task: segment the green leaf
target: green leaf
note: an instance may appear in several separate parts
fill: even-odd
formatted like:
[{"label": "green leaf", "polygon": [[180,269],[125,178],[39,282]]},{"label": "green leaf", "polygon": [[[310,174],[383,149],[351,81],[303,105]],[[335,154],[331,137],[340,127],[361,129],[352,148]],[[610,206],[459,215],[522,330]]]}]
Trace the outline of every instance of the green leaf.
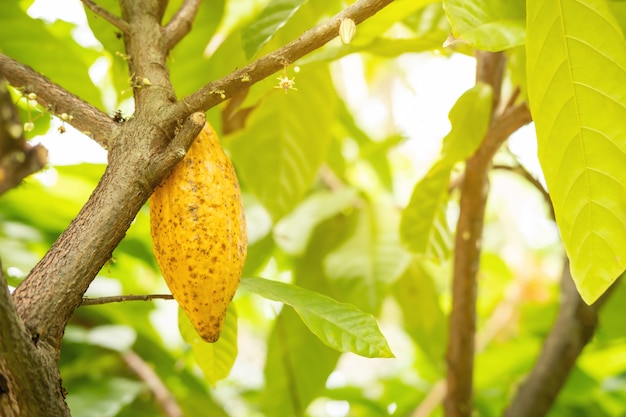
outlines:
[{"label": "green leaf", "polygon": [[623,93],[626,82],[626,43],[621,29],[604,0],[564,0],[557,2],[529,0],[527,6],[528,22],[527,63],[530,106],[537,132],[539,157],[555,211],[556,219],[566,251],[570,259],[572,276],[583,299],[589,304],[598,299],[626,268],[626,164],[626,130],[622,129],[626,116],[626,97]]},{"label": "green leaf", "polygon": [[222,331],[217,342],[213,343],[208,343],[202,340],[183,311],[179,307],[178,319],[179,327],[182,338],[191,345],[195,362],[202,370],[206,378],[213,387],[218,381],[227,377],[231,370],[238,353],[237,342],[237,314],[234,306],[231,302],[228,309]]},{"label": "green leaf", "polygon": [[245,214],[248,231],[248,247],[259,241],[270,234],[273,224],[269,215],[265,209],[254,196],[248,193],[242,193],[243,204],[246,210]]},{"label": "green leaf", "polygon": [[144,384],[131,380],[119,378],[112,378],[101,381],[97,384],[83,384],[76,387],[66,399],[73,416],[78,417],[113,417],[117,415],[122,408],[134,401],[137,397],[145,388]]},{"label": "green leaf", "polygon": [[394,357],[373,316],[362,312],[352,305],[338,302],[327,296],[297,286],[260,278],[242,278],[241,286],[266,298],[286,304],[294,308],[308,328],[326,345],[341,352],[352,352],[365,357],[378,357],[389,358]]},{"label": "green leaf", "polygon": [[[94,13],[88,8],[84,6],[88,24],[93,34],[102,45],[104,49],[103,54],[107,56],[110,64],[109,72],[116,95],[116,102],[121,99],[122,92],[129,91],[130,87],[128,63],[125,57],[125,47],[121,32],[107,21]],[[121,14],[119,1],[113,0],[102,0],[97,3],[101,7],[118,16]]]},{"label": "green leaf", "polygon": [[332,123],[336,96],[327,69],[311,69],[301,73],[297,81],[298,91],[291,91],[287,95],[280,90],[269,87],[268,96],[252,113],[247,122],[247,128],[233,137],[231,145],[232,157],[244,186],[257,196],[275,221],[279,219],[294,208],[315,180],[318,168],[326,156],[330,141],[330,127]]},{"label": "green leaf", "polygon": [[[378,13],[358,26],[355,40],[347,46],[338,41],[334,41],[298,60],[301,65],[317,62],[333,61],[350,54],[362,52],[367,54],[388,57],[396,57],[405,53],[413,53],[427,51],[437,51],[443,54],[447,53],[443,45],[450,32],[448,21],[440,4],[420,0],[408,4],[404,2],[396,2],[391,3]],[[396,33],[383,36],[390,25],[397,24],[401,21],[405,26],[400,36]],[[370,27],[372,19],[386,20],[385,25],[380,22]],[[388,17],[378,15],[383,13],[390,13]]]},{"label": "green leaf", "polygon": [[[193,82],[211,80],[216,80],[229,74],[235,68],[243,67],[248,63],[244,53],[241,42],[241,38],[238,31],[229,35],[210,56],[207,62],[199,67],[194,69],[198,71],[198,76],[202,80],[195,80]],[[184,90],[184,85],[190,81],[181,80],[176,82],[182,84]]]},{"label": "green leaf", "polygon": [[443,38],[438,34],[433,34],[422,37],[399,39],[377,38],[370,43],[362,46],[356,46],[352,45],[346,46],[330,46],[326,48],[322,48],[315,51],[298,61],[302,65],[310,64],[320,62],[335,61],[345,56],[360,52],[384,57],[393,58],[406,53],[415,53],[442,49],[442,45],[445,40],[445,35]]},{"label": "green leaf", "polygon": [[[59,175],[54,186],[45,186],[35,178],[29,177],[22,186],[2,196],[2,203],[0,207],[0,214],[3,218],[21,222],[37,228],[52,243],[76,215],[95,187],[105,168],[105,165],[84,164],[51,168],[47,175],[55,176]],[[45,207],[41,205],[40,201],[46,201]]]},{"label": "green leaf", "polygon": [[615,0],[613,1],[609,1],[609,5],[615,17],[622,28],[623,31],[626,30],[626,2],[619,0]]},{"label": "green leaf", "polygon": [[336,287],[343,289],[342,293],[350,294],[352,302],[361,308],[374,313],[378,311],[385,297],[388,288],[404,271],[410,260],[410,256],[404,251],[398,235],[399,219],[398,211],[395,207],[383,205],[367,205],[359,212],[355,230],[343,244],[327,256],[324,261],[324,267],[326,274],[333,282]]},{"label": "green leaf", "polygon": [[394,187],[394,182],[392,170],[388,155],[390,150],[395,148],[406,139],[404,136],[396,134],[389,137],[381,141],[370,141],[366,144],[360,147],[360,159],[367,161],[371,166],[382,184],[387,190],[392,191]]},{"label": "green leaf", "polygon": [[212,79],[208,77],[210,70],[209,60],[205,54],[206,49],[214,34],[224,14],[225,0],[208,0],[201,3],[191,31],[175,47],[170,54],[171,65],[169,66],[172,83],[175,88],[178,98],[190,95]]},{"label": "green leaf", "polygon": [[325,345],[313,334],[309,330],[295,312],[291,309],[283,309],[277,319],[268,340],[266,365],[264,370],[265,386],[260,399],[260,404],[265,416],[284,417],[302,416],[309,403],[323,393],[327,379],[335,367],[341,353]]},{"label": "green leaf", "polygon": [[381,37],[391,27],[427,5],[434,2],[436,0],[395,0],[371,17],[359,25],[354,38],[349,46],[360,47],[369,44],[375,39]]},{"label": "green leaf", "polygon": [[443,139],[442,159],[447,163],[452,164],[466,160],[478,149],[487,130],[490,120],[492,109],[492,98],[493,94],[490,85],[479,83],[462,94],[454,105],[449,114],[449,118],[451,125],[451,129],[447,136]]},{"label": "green leaf", "polygon": [[324,260],[326,256],[344,242],[347,235],[351,234],[354,229],[356,214],[340,213],[320,223],[314,228],[304,253],[293,260],[293,272],[294,284],[328,295],[341,301],[350,303],[351,295],[337,290],[336,283],[328,278],[324,269]]},{"label": "green leaf", "polygon": [[274,239],[277,245],[285,252],[292,255],[301,255],[305,250],[314,227],[322,221],[327,219],[338,213],[350,205],[356,199],[358,194],[356,190],[348,187],[344,187],[337,191],[328,191],[324,190],[313,194],[296,207],[290,214],[277,223],[274,229]]},{"label": "green leaf", "polygon": [[477,388],[486,389],[496,389],[504,387],[509,387],[525,375],[536,359],[541,346],[539,342],[536,338],[519,338],[519,339],[497,344],[490,345],[486,350],[476,355],[476,374],[474,378],[474,383]]},{"label": "green leaf", "polygon": [[439,298],[432,273],[424,266],[422,261],[414,259],[404,275],[394,284],[394,295],[402,311],[405,330],[428,357],[431,362],[436,368],[441,370],[445,369],[444,359],[445,355],[447,320],[439,302]]},{"label": "green leaf", "polygon": [[[397,405],[397,401],[400,393],[396,390],[393,395],[387,399],[381,398],[377,395],[375,399],[368,392],[368,386],[364,384],[360,384],[357,386],[349,385],[338,388],[329,389],[324,392],[324,397],[332,400],[349,403],[349,416],[390,416],[388,404],[392,404]],[[390,380],[385,380],[384,385],[386,389],[390,384]],[[410,413],[397,413],[397,408],[393,414],[402,415],[410,415]],[[415,391],[413,387],[414,395]]]},{"label": "green leaf", "polygon": [[250,59],[268,42],[272,39],[277,30],[284,26],[287,22],[307,0],[272,0],[254,21],[242,31],[242,37],[243,45],[247,58]]},{"label": "green leaf", "polygon": [[55,82],[97,107],[102,107],[100,91],[95,87],[88,74],[88,69],[98,56],[95,51],[80,47],[72,38],[71,31],[74,26],[62,21],[49,25],[38,19],[33,19],[24,12],[15,1],[0,2],[0,51],[23,64],[29,65]]},{"label": "green leaf", "polygon": [[425,255],[439,261],[443,261],[449,256],[452,245],[452,237],[446,219],[450,173],[455,163],[467,160],[478,148],[487,130],[490,119],[492,103],[492,90],[488,85],[479,83],[461,95],[449,113],[449,117],[452,127],[448,135],[444,138],[441,158],[415,186],[409,203],[402,213],[400,228],[400,236],[405,246],[414,253]]},{"label": "green leaf", "polygon": [[523,44],[525,39],[525,23],[524,0],[503,1],[499,0],[444,0],[444,8],[451,23],[453,36],[464,41],[474,48],[491,51],[501,51]]},{"label": "green leaf", "polygon": [[409,203],[403,211],[400,226],[400,236],[403,244],[412,252],[425,255],[430,258],[442,262],[449,257],[452,246],[452,234],[448,225],[446,215],[449,195],[448,190],[452,166],[440,161],[429,171],[425,177],[416,184]]}]

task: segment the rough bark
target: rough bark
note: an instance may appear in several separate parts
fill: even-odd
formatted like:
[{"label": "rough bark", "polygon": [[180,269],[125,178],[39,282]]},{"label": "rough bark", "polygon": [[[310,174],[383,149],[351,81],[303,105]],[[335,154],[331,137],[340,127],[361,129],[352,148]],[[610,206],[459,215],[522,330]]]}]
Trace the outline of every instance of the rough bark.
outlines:
[{"label": "rough bark", "polygon": [[61,380],[55,358],[56,354],[55,349],[47,343],[32,338],[20,320],[14,320],[17,316],[16,307],[10,293],[0,264],[0,415],[7,417],[30,416],[70,416],[65,403]]},{"label": "rough bark", "polygon": [[13,86],[36,92],[38,101],[55,114],[68,113],[74,116],[71,124],[90,135],[109,152],[107,169],[86,204],[48,252],[15,290],[12,297],[3,278],[0,285],[0,415],[17,416],[68,416],[57,364],[64,329],[76,307],[81,304],[84,292],[121,240],[136,214],[150,196],[154,188],[177,162],[181,160],[204,123],[204,111],[275,72],[336,36],[341,18],[350,16],[358,23],[380,10],[393,0],[360,0],[341,13],[307,32],[283,48],[220,80],[208,83],[205,87],[185,100],[178,101],[169,79],[166,63],[167,52],[190,29],[188,23],[196,9],[194,1],[186,1],[165,29],[161,23],[167,0],[121,0],[122,16],[113,16],[90,1],[84,3],[123,31],[126,46],[135,102],[135,114],[131,120],[121,124],[26,66],[0,54],[0,70]]}]

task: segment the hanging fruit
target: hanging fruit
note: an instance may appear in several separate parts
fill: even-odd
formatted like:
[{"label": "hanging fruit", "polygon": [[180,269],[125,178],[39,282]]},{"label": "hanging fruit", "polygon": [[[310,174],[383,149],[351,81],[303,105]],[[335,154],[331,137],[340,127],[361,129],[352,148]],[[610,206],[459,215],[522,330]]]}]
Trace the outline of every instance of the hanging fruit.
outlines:
[{"label": "hanging fruit", "polygon": [[151,233],[155,257],[167,284],[173,295],[203,340],[213,343],[218,340],[228,306],[237,289],[245,261],[247,249],[247,231],[239,184],[232,164],[221,147],[217,135],[208,123],[203,129],[193,143],[185,157],[155,190],[150,202]]}]

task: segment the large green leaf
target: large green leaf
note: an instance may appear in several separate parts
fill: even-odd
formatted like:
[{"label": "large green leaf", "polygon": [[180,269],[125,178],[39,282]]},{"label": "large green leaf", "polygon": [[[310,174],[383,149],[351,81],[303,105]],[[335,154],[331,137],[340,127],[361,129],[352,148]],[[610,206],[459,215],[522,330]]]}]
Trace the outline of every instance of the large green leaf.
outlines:
[{"label": "large green leaf", "polygon": [[349,294],[350,301],[365,310],[376,314],[385,298],[388,287],[403,273],[410,260],[409,254],[403,250],[398,234],[399,212],[395,206],[382,205],[366,205],[359,211],[355,230],[344,243],[325,257],[324,268],[327,276],[332,280],[334,286],[343,290],[342,293]]},{"label": "large green leaf", "polygon": [[71,411],[73,416],[80,417],[113,417],[117,415],[121,409],[132,402],[145,388],[144,384],[131,380],[119,378],[112,378],[90,384],[85,383],[73,390],[71,394],[67,398],[67,402]]},{"label": "large green leaf", "polygon": [[[414,0],[409,4],[405,1],[391,3],[378,13],[361,24],[357,28],[357,35],[349,45],[345,45],[339,41],[334,41],[302,58],[298,62],[302,64],[324,61],[333,61],[350,54],[360,52],[388,57],[395,57],[402,54],[436,50],[445,53],[443,45],[450,32],[448,21],[440,4],[433,3],[425,0]],[[400,22],[404,24],[400,37],[398,33],[386,34],[390,26]]]},{"label": "large green leaf", "polygon": [[452,27],[452,31],[455,37],[464,41],[474,48],[491,51],[499,51],[523,44],[525,37],[524,0],[503,1],[499,0],[444,0],[444,6]]},{"label": "large green leaf", "polygon": [[[272,33],[271,38],[258,50],[257,55],[269,53],[283,46],[297,38],[306,30],[314,26],[326,17],[332,16],[340,11],[345,7],[345,3],[340,0],[304,0],[299,8],[295,10],[283,24]],[[302,63],[298,60],[298,64]]]},{"label": "large green leaf", "polygon": [[395,0],[371,17],[358,26],[355,36],[350,45],[357,47],[369,44],[375,39],[381,37],[392,26],[404,20],[409,16],[435,0]]},{"label": "large green leaf", "polygon": [[[304,414],[300,411],[322,393],[329,375],[335,367],[341,353],[327,346],[310,331],[293,309],[284,307],[274,324],[268,342],[266,365],[264,370],[266,385],[260,402],[265,415],[280,417],[290,417]],[[340,242],[346,229],[345,216],[339,214],[315,226],[308,242],[306,252],[295,259],[293,267],[294,283],[302,287],[325,294],[332,294],[332,288],[324,275],[322,264],[323,257]],[[276,392],[282,393],[277,397]]]},{"label": "large green leaf", "polygon": [[248,59],[252,58],[267,42],[269,42],[278,29],[285,25],[287,22],[307,0],[272,0],[254,21],[242,31],[243,46]]},{"label": "large green leaf", "polygon": [[502,343],[490,345],[485,351],[481,352],[476,355],[476,374],[474,378],[475,386],[484,389],[507,389],[526,373],[531,365],[536,359],[540,348],[540,344],[538,340],[534,338],[521,338],[517,340],[511,340],[506,343]]},{"label": "large green leaf", "polygon": [[327,296],[297,286],[260,278],[242,278],[241,286],[266,298],[286,304],[294,308],[309,329],[326,345],[341,352],[352,352],[365,357],[378,357],[389,358],[394,356],[372,315],[362,312],[352,305],[338,302]]},{"label": "large green leaf", "polygon": [[618,22],[622,28],[623,31],[626,30],[626,3],[621,0],[609,1],[609,5]]},{"label": "large green leaf", "polygon": [[[227,36],[225,40],[219,44],[219,46],[211,55],[206,62],[197,68],[193,68],[194,72],[199,70],[198,76],[204,81],[216,80],[229,74],[234,68],[243,67],[248,63],[243,50],[241,37],[237,31]],[[180,89],[185,90],[184,84],[189,84],[189,81],[181,80],[177,74],[175,87],[178,89],[179,82],[183,87]],[[179,70],[174,68],[175,62],[171,66],[175,73]],[[198,59],[192,57],[192,61]],[[194,80],[195,83],[201,80]]]},{"label": "large green leaf", "polygon": [[423,264],[421,260],[415,259],[405,273],[394,285],[394,294],[403,314],[404,329],[427,356],[436,368],[443,370],[445,353],[447,320],[439,301],[439,295],[436,288],[433,275]]},{"label": "large green leaf", "polygon": [[318,224],[313,230],[307,244],[306,250],[302,255],[295,258],[293,262],[293,275],[295,284],[330,296],[340,301],[349,303],[352,298],[349,293],[341,291],[327,276],[324,267],[324,260],[326,256],[342,244],[347,236],[353,232],[355,224],[356,214],[337,213],[338,214]]},{"label": "large green leaf", "polygon": [[308,70],[300,74],[297,80],[298,91],[292,91],[285,95],[282,90],[270,88],[267,92],[268,96],[249,118],[246,129],[234,137],[231,144],[232,156],[243,184],[250,191],[256,195],[271,215],[274,220],[278,220],[292,209],[302,198],[314,181],[318,168],[325,158],[330,142],[330,126],[332,122],[336,96],[327,70],[321,68]]},{"label": "large green leaf", "polygon": [[408,205],[403,211],[400,226],[400,236],[404,245],[412,252],[425,255],[435,260],[444,261],[449,257],[452,246],[452,234],[448,225],[446,216],[449,196],[448,190],[452,166],[441,161],[432,167],[425,177],[418,182],[415,187]]},{"label": "large green leaf", "polygon": [[[46,186],[34,178],[28,178],[24,184],[3,196],[0,208],[0,217],[4,220],[18,221],[35,227],[46,236],[50,244],[54,241],[76,215],[95,187],[105,168],[105,165],[81,164],[80,165],[51,168],[47,175],[58,176],[53,186]],[[41,201],[46,201],[45,207],[41,206]]]},{"label": "large green leaf", "polygon": [[183,311],[179,308],[178,318],[179,328],[182,336],[185,341],[191,345],[195,361],[203,372],[210,384],[214,386],[218,381],[227,377],[233,365],[238,353],[237,342],[237,314],[234,306],[230,303],[221,334],[217,342],[213,343],[207,343],[203,341]]},{"label": "large green leaf", "polygon": [[208,1],[202,1],[193,25],[192,29],[171,52],[168,66],[170,70],[170,76],[178,97],[183,97],[191,94],[208,82],[213,80],[207,77],[210,70],[210,64],[205,51],[217,28],[224,14],[225,0],[212,0]]},{"label": "large green leaf", "polygon": [[400,227],[400,234],[402,241],[410,251],[443,261],[449,256],[452,240],[446,217],[449,181],[452,168],[458,162],[464,161],[472,155],[480,145],[488,127],[492,105],[492,90],[488,85],[479,83],[461,95],[451,110],[449,116],[452,127],[448,135],[444,138],[441,158],[416,185],[409,203],[403,211]]},{"label": "large green leaf", "polygon": [[571,261],[571,272],[580,294],[586,302],[592,303],[605,291],[626,268],[626,140],[626,130],[622,128],[626,115],[626,43],[621,29],[604,0],[563,0],[552,2],[529,0],[527,6],[528,21],[527,62],[529,99],[538,138],[538,154],[555,210],[556,218],[567,253]]},{"label": "large green leaf", "polygon": [[352,188],[346,187],[336,191],[321,191],[314,194],[309,197],[300,204],[287,216],[277,223],[274,229],[274,239],[279,247],[287,253],[294,255],[301,255],[305,250],[315,226],[322,221],[327,219],[338,213],[353,203],[357,196],[357,191]]},{"label": "large green leaf", "polygon": [[71,31],[75,26],[59,21],[51,25],[46,25],[43,21],[29,17],[19,6],[15,1],[0,2],[0,51],[14,59],[32,67],[36,70],[93,105],[98,107],[102,107],[100,91],[95,87],[88,74],[88,70],[98,56],[95,51],[80,47],[72,38]]},{"label": "large green leaf", "polygon": [[466,160],[477,150],[480,145],[489,125],[492,108],[492,100],[493,94],[490,86],[482,83],[478,83],[462,94],[451,109],[449,114],[449,118],[451,125],[451,130],[443,140],[442,159],[449,163],[454,163]]},{"label": "large green leaf", "polygon": [[[121,32],[107,21],[94,13],[85,6],[85,12],[89,26],[93,34],[102,45],[104,49],[101,53],[108,58],[110,66],[109,73],[116,95],[116,102],[122,98],[130,98],[130,83],[127,58],[125,54],[125,47]],[[97,4],[117,16],[121,14],[119,1],[113,0],[101,0]]]},{"label": "large green leaf", "polygon": [[266,385],[260,399],[261,408],[267,416],[282,417],[302,416],[309,403],[323,392],[328,377],[335,367],[341,353],[323,344],[304,324],[292,309],[283,309],[277,319],[268,340],[266,361],[264,373]]}]

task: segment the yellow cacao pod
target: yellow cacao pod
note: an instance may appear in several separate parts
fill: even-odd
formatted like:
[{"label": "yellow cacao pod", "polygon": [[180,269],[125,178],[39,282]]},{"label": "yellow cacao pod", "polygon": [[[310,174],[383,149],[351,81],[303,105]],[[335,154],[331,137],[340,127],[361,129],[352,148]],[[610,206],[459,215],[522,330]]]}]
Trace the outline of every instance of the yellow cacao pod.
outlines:
[{"label": "yellow cacao pod", "polygon": [[167,284],[172,294],[188,317],[202,339],[211,343],[218,340],[228,306],[238,287],[247,252],[247,232],[238,180],[231,162],[221,148],[218,137],[209,124],[205,125],[184,158],[155,190],[150,202],[151,235],[156,259]]}]

